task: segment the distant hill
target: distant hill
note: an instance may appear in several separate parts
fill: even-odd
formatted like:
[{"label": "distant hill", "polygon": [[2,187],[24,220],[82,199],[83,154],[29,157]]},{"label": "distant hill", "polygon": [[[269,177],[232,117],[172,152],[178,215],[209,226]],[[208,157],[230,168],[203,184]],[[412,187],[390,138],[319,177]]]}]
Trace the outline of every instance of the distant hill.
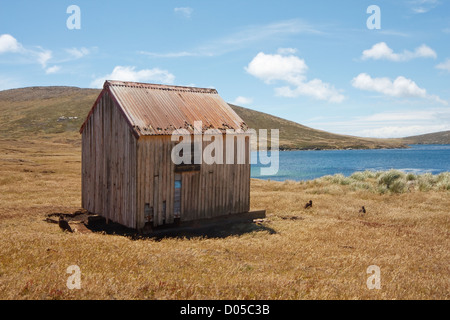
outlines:
[{"label": "distant hill", "polygon": [[439,132],[421,135],[407,137],[402,139],[403,142],[407,144],[450,144],[450,131],[442,131],[444,132]]},{"label": "distant hill", "polygon": [[258,128],[275,129],[280,129],[280,149],[298,149],[302,150],[307,149],[364,149],[387,148],[397,148],[406,146],[400,139],[386,139],[364,138],[335,134],[311,128],[297,123],[264,113],[241,107],[230,104],[233,109],[247,124],[251,128],[260,129]]},{"label": "distant hill", "polygon": [[[70,135],[72,140],[79,144],[78,131],[99,93],[100,89],[84,89],[73,87],[30,87],[18,89],[0,91],[0,138],[7,138],[28,136],[33,137],[37,135],[63,134]],[[363,138],[334,134],[310,128],[297,123],[260,112],[233,105],[230,105],[235,111],[252,129],[280,129],[280,149],[341,149],[345,148],[360,149],[384,148],[405,147],[404,141],[398,139],[379,139]]]},{"label": "distant hill", "polygon": [[[72,87],[30,87],[26,88],[0,91],[0,137],[25,136],[29,135],[71,132],[77,132],[84,121],[86,116],[96,99],[101,90],[93,89],[83,89]],[[70,120],[65,120],[57,121],[60,117],[73,118]]]}]

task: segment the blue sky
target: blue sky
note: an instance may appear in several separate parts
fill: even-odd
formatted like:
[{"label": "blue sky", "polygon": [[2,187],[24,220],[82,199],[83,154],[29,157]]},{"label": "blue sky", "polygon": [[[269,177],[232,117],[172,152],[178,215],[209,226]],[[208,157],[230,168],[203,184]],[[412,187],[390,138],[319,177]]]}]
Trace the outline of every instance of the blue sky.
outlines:
[{"label": "blue sky", "polygon": [[[100,87],[105,79],[123,80],[216,88],[226,101],[291,120],[315,128],[342,134],[379,137],[398,137],[450,129],[450,1],[434,0],[367,1],[359,0],[335,1],[260,1],[140,1],[136,0],[122,1],[30,1],[3,1],[0,5],[0,90],[23,87],[59,85],[83,87]],[[366,13],[369,5],[377,5],[381,11],[380,29],[369,29],[366,23],[372,13]],[[67,22],[75,11],[66,11],[73,4],[80,9],[80,29],[68,29]]]}]

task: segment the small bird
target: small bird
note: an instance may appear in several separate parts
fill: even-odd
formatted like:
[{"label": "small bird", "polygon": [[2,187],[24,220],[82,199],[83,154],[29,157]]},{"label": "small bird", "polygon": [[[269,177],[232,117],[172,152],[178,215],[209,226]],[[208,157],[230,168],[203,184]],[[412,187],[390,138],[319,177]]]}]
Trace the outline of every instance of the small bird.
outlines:
[{"label": "small bird", "polygon": [[312,200],[311,200],[307,203],[306,204],[304,207],[306,209],[313,207],[312,206]]},{"label": "small bird", "polygon": [[363,205],[359,211],[359,213],[363,215],[366,214],[366,210],[364,206]]},{"label": "small bird", "polygon": [[69,223],[65,220],[63,216],[61,215],[59,218],[59,223],[58,221],[59,227],[60,227],[62,231],[67,231],[72,233],[73,231],[70,226]]}]

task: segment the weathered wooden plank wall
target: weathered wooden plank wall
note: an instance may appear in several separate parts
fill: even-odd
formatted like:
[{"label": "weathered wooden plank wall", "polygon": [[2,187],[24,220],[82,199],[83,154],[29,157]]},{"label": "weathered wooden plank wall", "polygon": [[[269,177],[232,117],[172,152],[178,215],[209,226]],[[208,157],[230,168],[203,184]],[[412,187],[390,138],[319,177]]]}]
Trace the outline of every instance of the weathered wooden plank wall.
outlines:
[{"label": "weathered wooden plank wall", "polygon": [[[181,173],[181,221],[190,221],[198,219],[205,219],[230,214],[245,212],[249,211],[250,205],[250,153],[249,139],[240,137],[246,140],[240,145],[244,156],[244,164],[237,164],[238,159],[237,154],[239,144],[235,143],[234,152],[234,164],[207,164],[203,162],[200,167],[200,171],[185,172]],[[170,136],[148,136],[139,138],[137,145],[137,225],[141,229],[147,221],[144,216],[146,203],[153,212],[153,226],[172,223],[174,219],[175,184],[175,166],[171,159],[171,151],[176,142],[172,142]],[[223,157],[225,163],[226,149],[226,144],[224,139]],[[203,141],[203,150],[211,142]],[[231,140],[237,137],[226,137]]]},{"label": "weathered wooden plank wall", "polygon": [[125,120],[120,111],[106,91],[86,123],[82,135],[82,206],[89,211],[103,216],[113,221],[132,228],[136,228],[136,141],[131,129]]}]

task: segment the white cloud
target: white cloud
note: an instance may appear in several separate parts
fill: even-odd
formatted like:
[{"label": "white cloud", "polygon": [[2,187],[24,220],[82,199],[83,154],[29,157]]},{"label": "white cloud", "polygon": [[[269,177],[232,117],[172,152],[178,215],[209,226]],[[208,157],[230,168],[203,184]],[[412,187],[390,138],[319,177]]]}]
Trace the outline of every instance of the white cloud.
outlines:
[{"label": "white cloud", "polygon": [[0,54],[8,52],[18,52],[23,50],[23,48],[21,44],[12,36],[8,34],[4,34],[0,35]]},{"label": "white cloud", "polygon": [[107,80],[134,81],[132,82],[154,82],[166,84],[174,84],[175,76],[166,70],[162,70],[158,68],[149,69],[135,70],[136,68],[132,66],[116,66],[110,74],[100,77],[91,82],[91,87],[99,88],[103,87],[104,81]]},{"label": "white cloud", "polygon": [[291,54],[295,54],[299,51],[297,49],[293,48],[279,48],[277,51],[277,53],[282,55]]},{"label": "white cloud", "polygon": [[424,44],[419,47],[415,49],[415,50],[412,54],[412,58],[420,57],[429,58],[437,58],[437,55],[435,51],[429,47]]},{"label": "white cloud", "polygon": [[387,126],[371,129],[365,129],[357,132],[357,135],[363,137],[389,138],[399,138],[412,136],[419,135],[436,132],[450,130],[450,125],[413,125],[411,126]]},{"label": "white cloud", "polygon": [[232,103],[232,104],[239,105],[247,105],[252,103],[254,99],[241,96],[238,96]]},{"label": "white cloud", "polygon": [[441,2],[437,0],[412,0],[408,2],[411,6],[411,10],[415,13],[420,14],[426,13],[438,6]]},{"label": "white cloud", "polygon": [[436,118],[437,112],[435,111],[432,112],[428,111],[412,111],[402,112],[398,111],[396,112],[384,112],[371,115],[364,118],[363,117],[364,121],[377,122],[384,123],[390,121],[415,121],[432,120]]},{"label": "white cloud", "polygon": [[46,74],[51,74],[56,73],[61,70],[61,67],[59,66],[52,66],[54,67],[50,67],[45,70]]},{"label": "white cloud", "polygon": [[183,16],[188,19],[191,18],[192,14],[194,10],[192,8],[188,7],[176,7],[178,8],[174,8],[174,12]]},{"label": "white cloud", "polygon": [[447,58],[446,61],[437,65],[436,66],[437,70],[438,69],[444,70],[450,72],[450,58]]},{"label": "white cloud", "polygon": [[47,63],[52,57],[52,51],[48,50],[43,50],[43,51],[33,53],[37,55],[37,60],[45,70],[45,67],[46,69]]},{"label": "white cloud", "polygon": [[413,81],[402,76],[397,77],[393,82],[388,77],[380,78],[373,78],[369,75],[365,73],[361,73],[352,80],[353,87],[363,90],[378,92],[388,96],[403,98],[423,98],[430,99],[446,105],[449,103],[436,96],[427,94],[426,89],[421,88]]},{"label": "white cloud", "polygon": [[84,47],[80,48],[74,48],[66,49],[65,51],[74,59],[79,59],[85,56],[90,54],[90,50]]},{"label": "white cloud", "polygon": [[302,33],[311,34],[320,34],[322,33],[304,21],[297,19],[288,20],[270,23],[265,25],[254,25],[245,27],[233,33],[210,41],[190,50],[184,50],[177,52],[161,53],[140,51],[139,53],[154,57],[171,58],[175,58],[191,56],[196,57],[208,57],[221,55],[249,47],[258,43],[270,41],[272,39],[278,39],[283,36],[293,35]]},{"label": "white cloud", "polygon": [[185,57],[202,56],[202,54],[192,52],[184,51],[179,52],[159,53],[142,51],[138,51],[139,54],[147,55],[147,56],[159,58],[176,58]]},{"label": "white cloud", "polygon": [[283,56],[279,54],[266,54],[260,51],[253,59],[245,69],[250,74],[260,79],[269,84],[275,81],[280,80],[286,81],[293,84],[301,83],[305,78],[304,74],[305,74],[308,68],[304,60],[292,55],[287,56]]},{"label": "white cloud", "polygon": [[412,8],[413,12],[421,14],[419,13],[425,13],[429,11],[429,9],[428,8],[420,7],[415,7],[417,8]]},{"label": "white cloud", "polygon": [[426,110],[411,110],[387,112],[381,112],[367,116],[359,117],[355,116],[350,118],[346,117],[341,121],[335,121],[323,122],[323,119],[318,119],[314,121],[306,123],[309,126],[328,131],[344,134],[354,135],[364,137],[391,138],[395,138],[422,134],[434,132],[450,130],[450,108],[434,108]]},{"label": "white cloud", "polygon": [[47,66],[48,61],[52,58],[52,51],[44,49],[38,46],[32,49],[25,48],[22,44],[17,41],[14,37],[8,34],[2,34],[0,37],[0,54],[5,53],[15,53],[27,58],[27,60],[30,60],[41,65],[44,70]]},{"label": "white cloud", "polygon": [[426,95],[426,90],[419,87],[417,85],[415,82],[402,76],[397,77],[393,82],[387,77],[381,78],[373,78],[369,75],[365,73],[361,73],[351,81],[354,87],[362,90],[379,92],[390,96],[399,97],[419,97],[424,98]]},{"label": "white cloud", "polygon": [[380,60],[401,61],[406,61],[417,58],[436,58],[437,56],[436,52],[432,49],[424,44],[416,48],[413,52],[406,50],[403,51],[403,53],[395,53],[385,42],[381,42],[373,45],[371,49],[364,50],[362,54],[362,59],[365,60],[369,59]]},{"label": "white cloud", "polygon": [[334,103],[341,103],[346,97],[343,95],[330,84],[326,83],[319,79],[313,79],[313,80],[306,82],[299,83],[293,90],[289,87],[284,87],[276,88],[275,91],[278,96],[290,97],[294,98],[300,96],[309,96],[319,100],[323,100],[328,101]]},{"label": "white cloud", "polygon": [[40,64],[47,74],[54,73],[62,69],[59,67],[55,66],[48,68],[47,67],[50,61],[58,64],[82,58],[96,50],[96,46],[90,49],[84,47],[65,49],[65,51],[68,55],[64,58],[58,60],[58,57],[54,58],[53,52],[51,50],[45,49],[39,46],[29,47],[25,47],[12,36],[8,34],[2,34],[0,37],[0,54],[7,53],[14,53],[22,57],[21,61],[27,63],[36,63]]},{"label": "white cloud", "polygon": [[353,122],[359,124],[361,128],[357,133],[357,135],[368,137],[390,138],[391,137],[404,137],[442,131],[450,130],[450,108],[434,108],[427,110],[415,110],[391,112],[384,112],[361,118]]},{"label": "white cloud", "polygon": [[219,39],[200,47],[200,51],[210,53],[217,54],[223,52],[228,52],[253,45],[252,44],[264,41],[268,41],[268,39],[277,39],[282,36],[304,33],[311,34],[320,34],[321,32],[302,20],[296,19],[288,20],[272,23],[265,25],[248,26],[232,34]]},{"label": "white cloud", "polygon": [[289,86],[280,87],[275,89],[276,95],[280,96],[289,97],[308,96],[320,100],[325,100],[331,102],[342,102],[345,98],[341,93],[330,84],[326,83],[319,79],[314,79],[307,82],[306,75],[308,67],[303,59],[293,55],[267,54],[260,52],[253,59],[245,69],[250,74],[263,81],[268,84],[278,81],[288,82]]}]

